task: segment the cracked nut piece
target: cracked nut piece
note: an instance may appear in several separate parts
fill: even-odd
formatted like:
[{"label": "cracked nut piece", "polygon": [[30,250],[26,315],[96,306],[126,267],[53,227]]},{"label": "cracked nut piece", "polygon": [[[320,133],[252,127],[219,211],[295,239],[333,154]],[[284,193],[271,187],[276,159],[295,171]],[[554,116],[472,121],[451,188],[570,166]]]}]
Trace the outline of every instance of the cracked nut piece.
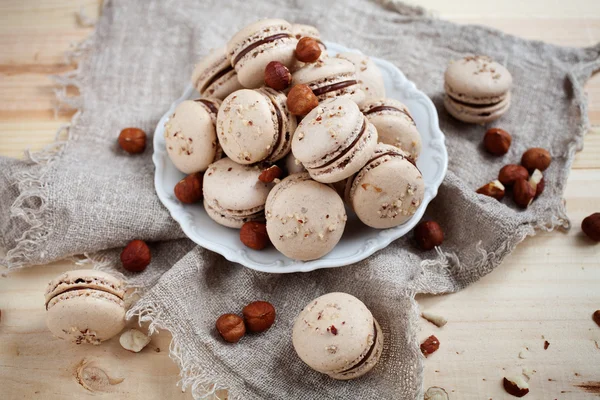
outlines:
[{"label": "cracked nut piece", "polygon": [[247,305],[242,311],[247,329],[252,332],[258,333],[259,332],[263,332],[269,329],[275,321],[276,313],[274,308],[270,303],[263,301],[256,301]]},{"label": "cracked nut piece", "polygon": [[424,400],[449,400],[449,396],[447,392],[443,388],[439,387],[431,387],[426,390],[424,397]]},{"label": "cracked nut piece", "polygon": [[503,167],[500,171],[498,176],[498,180],[505,186],[512,186],[517,179],[525,179],[525,180],[529,179],[529,173],[523,166],[512,164],[510,164]]},{"label": "cracked nut piece", "polygon": [[264,73],[264,81],[266,85],[276,90],[285,90],[291,84],[292,78],[291,74],[289,70],[285,65],[278,61],[272,61],[267,64]]},{"label": "cracked nut piece", "polygon": [[414,232],[414,236],[417,243],[419,247],[423,250],[430,250],[437,246],[440,246],[443,242],[444,238],[444,234],[441,227],[437,222],[433,221],[423,221],[416,226]]},{"label": "cracked nut piece", "polygon": [[475,191],[479,194],[482,194],[486,196],[492,197],[498,200],[502,200],[505,194],[505,188],[499,180],[495,180],[481,187]]},{"label": "cracked nut piece", "polygon": [[444,317],[427,311],[423,311],[421,315],[423,318],[432,323],[438,327],[442,327],[446,325],[447,321]]},{"label": "cracked nut piece", "polygon": [[511,394],[513,396],[518,397],[522,397],[529,393],[529,386],[527,382],[523,378],[518,376],[507,378],[505,377],[503,381],[503,385],[507,393]]},{"label": "cracked nut piece", "polygon": [[265,223],[254,221],[250,221],[245,223],[240,230],[240,239],[242,243],[246,246],[255,250],[261,250],[267,247],[270,242],[267,232]]},{"label": "cracked nut piece", "polygon": [[600,310],[597,310],[593,313],[592,318],[596,324],[600,327]]},{"label": "cracked nut piece", "polygon": [[202,183],[203,181],[203,174],[199,172],[190,174],[181,180],[175,185],[174,189],[174,193],[177,199],[181,202],[187,204],[192,204],[200,201],[203,197]]},{"label": "cracked nut piece", "polygon": [[227,342],[231,343],[235,343],[239,341],[245,334],[246,330],[243,319],[239,316],[234,314],[223,314],[217,319],[216,324],[216,328],[219,333],[223,339]]},{"label": "cracked nut piece", "polygon": [[512,140],[512,138],[510,134],[504,130],[497,128],[491,128],[486,131],[484,138],[484,147],[486,151],[494,155],[498,156],[503,155],[507,153],[510,147]]},{"label": "cracked nut piece", "polygon": [[596,242],[600,242],[600,211],[590,215],[583,220],[581,226],[583,232],[591,239]]},{"label": "cracked nut piece", "polygon": [[552,159],[550,153],[546,150],[542,148],[531,148],[526,151],[522,156],[521,163],[524,167],[530,171],[534,171],[536,169],[543,171],[547,169],[551,163]]},{"label": "cracked nut piece", "polygon": [[420,346],[420,348],[424,356],[426,356],[426,357],[431,354],[438,350],[440,345],[439,341],[436,336],[432,335],[426,339]]},{"label": "cracked nut piece", "polygon": [[530,185],[535,188],[536,192],[534,198],[536,198],[543,193],[543,191],[545,187],[545,183],[543,175],[541,171],[537,169],[532,173],[532,174],[529,180]]},{"label": "cracked nut piece", "polygon": [[142,130],[138,128],[124,128],[120,133],[118,138],[118,142],[121,148],[130,154],[134,154],[141,153],[145,150],[146,142],[146,133]]},{"label": "cracked nut piece", "polygon": [[119,341],[122,347],[127,350],[135,353],[139,352],[149,344],[151,340],[147,335],[136,329],[129,329],[121,334]]},{"label": "cracked nut piece", "polygon": [[526,208],[530,205],[533,200],[535,196],[536,191],[527,180],[523,179],[518,179],[515,183],[513,189],[513,199],[518,206],[522,208]]},{"label": "cracked nut piece", "polygon": [[144,271],[151,261],[151,253],[149,248],[145,242],[141,240],[133,240],[124,248],[120,256],[123,267],[128,271],[133,272],[140,272]]},{"label": "cracked nut piece", "polygon": [[262,171],[258,178],[261,182],[266,183],[270,183],[274,181],[276,179],[280,179],[283,175],[283,171],[279,166],[275,165],[272,166]]},{"label": "cracked nut piece", "polygon": [[302,62],[309,63],[314,62],[318,60],[321,54],[321,48],[319,44],[315,39],[308,37],[303,37],[298,41],[295,52],[296,59]]},{"label": "cracked nut piece", "polygon": [[310,88],[310,87],[304,84],[299,84],[292,87],[287,97],[287,106],[291,113],[298,116],[306,115],[313,109],[318,106],[318,99]]}]

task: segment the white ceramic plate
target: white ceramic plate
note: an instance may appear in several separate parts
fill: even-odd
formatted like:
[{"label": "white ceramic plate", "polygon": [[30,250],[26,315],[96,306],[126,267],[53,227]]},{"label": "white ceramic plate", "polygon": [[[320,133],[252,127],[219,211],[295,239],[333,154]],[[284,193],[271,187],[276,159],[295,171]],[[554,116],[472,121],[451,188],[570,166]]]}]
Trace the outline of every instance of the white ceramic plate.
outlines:
[{"label": "white ceramic plate", "polygon": [[[363,225],[353,213],[348,210],[348,220],[343,236],[335,249],[321,259],[305,262],[289,259],[272,247],[259,251],[247,248],[239,241],[239,231],[219,225],[208,217],[201,203],[194,205],[183,205],[175,198],[173,191],[175,184],[185,176],[176,169],[170,160],[166,151],[164,137],[164,124],[179,103],[185,100],[200,97],[190,84],[181,97],[174,102],[158,123],[154,137],[155,188],[158,196],[188,237],[199,245],[222,255],[229,260],[259,271],[275,273],[305,272],[323,268],[338,267],[361,261],[407,233],[419,222],[428,204],[436,195],[447,169],[448,157],[443,134],[439,128],[437,112],[431,100],[410,81],[392,64],[384,60],[372,57],[373,61],[378,65],[383,74],[387,96],[399,100],[408,106],[422,137],[422,151],[417,164],[423,175],[425,186],[425,195],[422,203],[413,217],[401,226],[383,230],[376,230]],[[334,43],[326,43],[330,56],[340,52],[355,51]]]}]

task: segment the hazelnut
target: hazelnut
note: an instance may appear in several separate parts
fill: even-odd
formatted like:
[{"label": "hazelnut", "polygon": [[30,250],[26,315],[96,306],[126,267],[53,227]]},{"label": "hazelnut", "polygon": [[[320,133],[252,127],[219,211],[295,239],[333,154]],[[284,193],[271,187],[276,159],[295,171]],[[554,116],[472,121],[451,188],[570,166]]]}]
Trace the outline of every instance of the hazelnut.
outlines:
[{"label": "hazelnut", "polygon": [[298,41],[295,52],[296,59],[302,62],[308,63],[312,63],[318,60],[321,54],[321,48],[316,40],[312,38],[308,37],[303,37]]},{"label": "hazelnut", "polygon": [[151,339],[148,336],[136,329],[129,329],[121,334],[119,341],[122,347],[127,350],[135,353],[139,352],[150,343]]},{"label": "hazelnut", "polygon": [[120,258],[123,266],[127,271],[134,272],[140,272],[144,271],[151,261],[151,253],[149,248],[145,242],[141,240],[134,240],[129,242],[122,252]]},{"label": "hazelnut", "polygon": [[424,395],[424,400],[449,400],[449,396],[447,392],[443,388],[439,387],[431,387],[429,388],[428,388]]},{"label": "hazelnut", "polygon": [[600,212],[595,213],[590,215],[583,220],[581,226],[583,232],[591,239],[597,242],[600,242]]},{"label": "hazelnut", "polygon": [[195,203],[203,199],[203,194],[202,184],[203,180],[203,174],[199,172],[188,175],[177,183],[174,188],[174,193],[177,199],[181,202],[186,204],[190,204]]},{"label": "hazelnut", "polygon": [[131,154],[141,153],[145,150],[146,142],[146,133],[142,130],[138,128],[124,128],[120,133],[118,138],[118,142],[121,148]]},{"label": "hazelnut", "polygon": [[280,62],[276,61],[272,61],[267,64],[264,73],[264,81],[266,85],[276,90],[284,90],[290,86],[292,80],[292,76],[289,70],[285,65]]},{"label": "hazelnut", "polygon": [[476,192],[487,196],[492,197],[498,200],[502,200],[505,194],[505,188],[499,180],[495,180],[479,188]]},{"label": "hazelnut", "polygon": [[442,327],[447,324],[447,319],[440,315],[435,314],[427,311],[423,311],[421,315],[423,318],[432,323],[438,327]]},{"label": "hazelnut", "polygon": [[423,221],[416,226],[414,232],[415,239],[419,247],[423,250],[430,250],[437,246],[441,245],[444,239],[444,234],[440,226],[437,222],[433,221]]},{"label": "hazelnut", "polygon": [[547,169],[551,163],[552,159],[550,153],[546,150],[542,148],[531,148],[526,151],[522,156],[521,163],[524,167],[530,171],[537,169],[543,172],[543,171]]},{"label": "hazelnut", "polygon": [[535,188],[536,192],[534,198],[536,198],[543,193],[543,191],[545,187],[545,183],[543,175],[541,171],[537,169],[532,173],[532,174],[529,180],[530,185]]},{"label": "hazelnut", "polygon": [[518,206],[522,208],[526,208],[530,205],[533,200],[535,196],[536,191],[527,180],[519,178],[515,182],[513,189],[513,198],[515,202]]},{"label": "hazelnut", "polygon": [[424,356],[428,357],[427,356],[438,350],[440,345],[439,341],[436,336],[432,335],[426,339],[420,346],[420,348]]},{"label": "hazelnut", "polygon": [[261,182],[266,183],[270,183],[277,179],[281,178],[283,175],[283,171],[279,166],[275,165],[272,166],[262,171],[258,178]]},{"label": "hazelnut", "polygon": [[522,166],[513,164],[510,164],[503,167],[499,172],[498,179],[503,185],[508,186],[512,186],[517,179],[525,179],[525,180],[529,179],[529,174],[527,170]]},{"label": "hazelnut", "polygon": [[600,327],[600,310],[597,310],[593,313],[592,317],[593,321]]},{"label": "hazelnut", "polygon": [[308,114],[312,109],[318,106],[318,98],[314,94],[310,87],[304,84],[299,84],[292,87],[287,97],[287,104],[288,108],[292,114],[300,116]]},{"label": "hazelnut", "polygon": [[526,395],[529,391],[529,387],[527,383],[523,378],[519,376],[514,376],[516,377],[504,378],[503,383],[504,388],[506,392],[513,396],[518,397],[522,397]]},{"label": "hazelnut", "polygon": [[271,327],[275,320],[276,314],[274,307],[270,303],[263,301],[255,301],[244,307],[242,311],[247,329],[252,332],[262,332],[267,330]]},{"label": "hazelnut", "polygon": [[487,130],[485,134],[483,143],[486,150],[490,153],[498,156],[503,155],[507,153],[509,149],[511,144],[512,138],[510,134],[504,130],[497,128],[492,128]]},{"label": "hazelnut", "polygon": [[254,221],[251,221],[244,223],[240,230],[240,239],[242,243],[246,246],[255,250],[261,250],[268,246],[270,242],[267,232],[265,223]]},{"label": "hazelnut", "polygon": [[223,339],[227,342],[231,343],[235,343],[239,341],[245,334],[246,330],[243,319],[239,316],[234,314],[223,314],[217,319],[216,324],[216,328],[219,333]]}]

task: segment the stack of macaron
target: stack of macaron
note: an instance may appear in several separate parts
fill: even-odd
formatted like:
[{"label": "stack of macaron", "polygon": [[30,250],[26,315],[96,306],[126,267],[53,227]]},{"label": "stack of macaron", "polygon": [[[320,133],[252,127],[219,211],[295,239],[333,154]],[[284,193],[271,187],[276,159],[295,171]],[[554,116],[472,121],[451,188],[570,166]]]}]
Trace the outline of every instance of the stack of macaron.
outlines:
[{"label": "stack of macaron", "polygon": [[[244,27],[224,46],[212,52],[195,67],[191,81],[202,97],[182,102],[165,124],[165,141],[168,154],[176,168],[187,174],[203,173],[203,204],[208,216],[223,226],[240,229],[246,223],[264,223],[270,242],[285,256],[298,260],[313,260],[328,254],[342,238],[347,219],[346,206],[366,225],[379,229],[394,227],[408,221],[422,201],[424,192],[423,178],[415,163],[421,150],[421,139],[414,120],[406,106],[397,100],[387,98],[381,71],[369,57],[356,53],[342,53],[330,58],[317,28],[308,25],[292,24],[282,19],[264,19]],[[264,173],[274,165],[284,172],[275,177]]]}]

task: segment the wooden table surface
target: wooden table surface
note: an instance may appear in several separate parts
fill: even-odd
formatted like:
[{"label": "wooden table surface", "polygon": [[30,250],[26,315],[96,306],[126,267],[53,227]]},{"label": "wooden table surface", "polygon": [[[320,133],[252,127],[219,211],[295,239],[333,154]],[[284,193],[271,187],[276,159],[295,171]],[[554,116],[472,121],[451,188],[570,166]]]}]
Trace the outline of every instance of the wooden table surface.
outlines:
[{"label": "wooden table surface", "polygon": [[[425,386],[445,387],[452,399],[509,399],[500,383],[505,374],[521,374],[523,367],[537,371],[531,379],[529,399],[588,399],[600,397],[600,329],[591,319],[592,312],[600,307],[600,245],[593,245],[582,236],[579,226],[584,216],[600,210],[600,73],[586,85],[590,103],[589,116],[593,126],[585,139],[585,149],[576,156],[565,194],[573,229],[568,233],[541,233],[527,240],[494,272],[457,294],[418,297],[421,307],[445,316],[450,322],[441,329],[421,320],[420,338],[435,334],[441,341],[440,350],[425,361]],[[150,345],[139,354],[127,353],[114,339],[100,346],[74,346],[53,338],[45,327],[43,291],[47,281],[62,271],[75,268],[73,262],[63,261],[14,273],[0,281],[0,399],[124,398],[165,399],[192,398],[177,387],[179,369],[168,357],[170,335],[166,330],[154,336]],[[65,63],[63,53],[75,43],[87,37],[93,29],[77,23],[76,14],[81,9],[92,19],[98,18],[100,0],[3,0],[0,4],[0,155],[21,157],[24,149],[38,150],[52,141],[56,128],[70,120],[73,111],[62,111],[54,116],[54,87],[47,75],[67,71],[75,67]],[[565,2],[538,0],[525,2],[517,0],[452,2],[441,0],[423,0],[421,4],[456,22],[484,24],[521,36],[563,45],[588,46],[600,41],[600,0],[572,0]],[[545,340],[551,344],[544,350]]]}]

